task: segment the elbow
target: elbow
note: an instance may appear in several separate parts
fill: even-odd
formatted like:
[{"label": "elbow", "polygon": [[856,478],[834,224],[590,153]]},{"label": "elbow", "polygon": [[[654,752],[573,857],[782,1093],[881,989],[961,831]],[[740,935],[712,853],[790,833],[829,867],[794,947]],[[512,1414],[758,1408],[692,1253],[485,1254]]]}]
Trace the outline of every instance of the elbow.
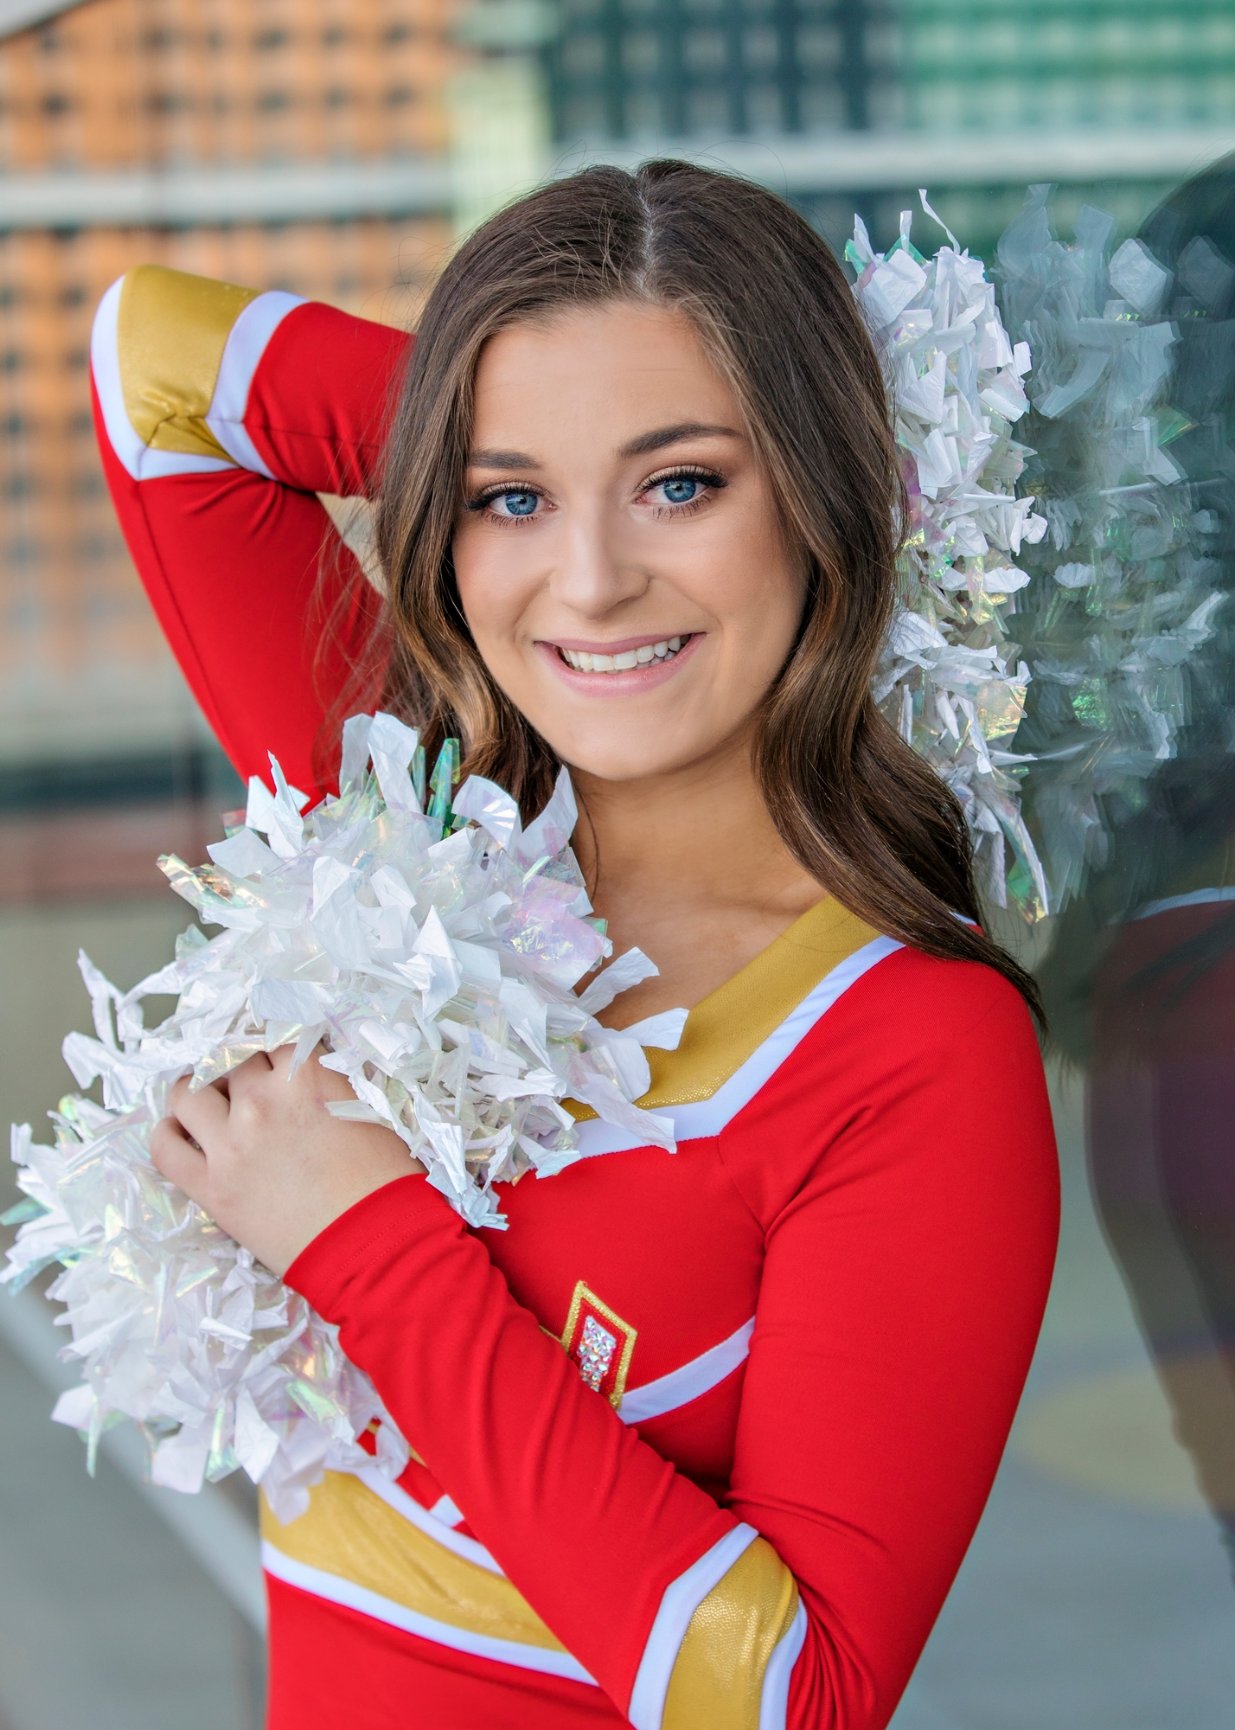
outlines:
[{"label": "elbow", "polygon": [[129,268],[109,285],[96,306],[91,330],[90,366],[107,443],[134,480],[169,474],[236,467],[236,459],[224,449],[210,423],[224,352],[237,317],[257,291],[144,261]]},{"label": "elbow", "polygon": [[846,1641],[833,1621],[806,1611],[802,1643],[790,1676],[784,1718],[773,1721],[786,1730],[886,1730],[895,1712],[912,1666],[905,1670],[893,1687],[887,1674],[880,1672]]},{"label": "elbow", "polygon": [[636,1730],[775,1730],[885,1730],[897,1702],[821,1620],[807,1610],[795,1578],[767,1540],[743,1522],[667,1587],[642,1655],[626,1714]]}]

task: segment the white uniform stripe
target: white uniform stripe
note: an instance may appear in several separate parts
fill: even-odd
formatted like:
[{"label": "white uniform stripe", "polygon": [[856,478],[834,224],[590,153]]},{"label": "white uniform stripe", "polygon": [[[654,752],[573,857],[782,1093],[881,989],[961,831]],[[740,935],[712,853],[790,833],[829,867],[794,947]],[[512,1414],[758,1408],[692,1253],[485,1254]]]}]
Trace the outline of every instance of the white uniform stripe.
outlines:
[{"label": "white uniform stripe", "polygon": [[[905,946],[897,939],[881,935],[864,945],[831,970],[708,1100],[655,1106],[656,1115],[670,1118],[676,1141],[715,1136],[746,1106],[823,1014],[835,1004],[847,989],[879,962]],[[588,1156],[644,1146],[634,1134],[596,1118],[577,1123],[577,1141],[581,1154]]]},{"label": "white uniform stripe", "polygon": [[766,1668],[760,1707],[759,1730],[785,1730],[789,1687],[792,1670],[805,1641],[807,1626],[806,1612],[799,1597],[794,1619],[773,1650]]},{"label": "white uniform stripe", "polygon": [[268,1540],[262,1541],[262,1564],[268,1573],[318,1597],[362,1612],[387,1624],[457,1650],[536,1671],[596,1685],[593,1677],[570,1654],[475,1632],[448,1624],[410,1609],[339,1576],[309,1566],[278,1551]]},{"label": "white uniform stripe", "polygon": [[353,1474],[358,1478],[391,1509],[443,1547],[503,1578],[504,1572],[489,1552],[476,1540],[453,1530],[375,1467],[355,1468]]},{"label": "white uniform stripe", "polygon": [[432,1516],[447,1526],[454,1527],[463,1522],[463,1516],[461,1511],[448,1495],[442,1494],[429,1511]]},{"label": "white uniform stripe", "polygon": [[129,421],[121,382],[118,343],[118,314],[123,276],[111,284],[98,303],[92,324],[91,362],[106,434],[111,448],[130,476],[139,481],[182,473],[232,470],[234,463],[212,456],[151,450]]},{"label": "white uniform stripe", "polygon": [[755,1325],[753,1317],[726,1339],[684,1364],[655,1380],[624,1391],[617,1413],[625,1423],[644,1422],[676,1409],[715,1387],[737,1368],[748,1356],[750,1339]]},{"label": "white uniform stripe", "polygon": [[1218,903],[1235,900],[1235,886],[1213,886],[1145,902],[1127,917],[1129,922],[1148,917],[1167,911],[1188,906]]},{"label": "white uniform stripe", "polygon": [[238,315],[228,335],[206,423],[219,441],[241,467],[272,479],[276,478],[258,452],[243,423],[253,377],[274,332],[290,311],[305,302],[306,297],[281,290],[270,290],[257,295]]},{"label": "white uniform stripe", "polygon": [[666,1588],[642,1657],[629,1704],[628,1717],[635,1730],[660,1730],[670,1675],[687,1628],[696,1608],[758,1535],[756,1529],[743,1521]]}]

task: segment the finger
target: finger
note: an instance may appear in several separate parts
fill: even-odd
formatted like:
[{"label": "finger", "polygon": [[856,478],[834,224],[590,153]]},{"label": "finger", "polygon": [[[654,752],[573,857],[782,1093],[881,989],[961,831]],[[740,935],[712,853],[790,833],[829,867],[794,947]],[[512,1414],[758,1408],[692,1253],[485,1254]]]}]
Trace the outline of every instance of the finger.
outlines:
[{"label": "finger", "polygon": [[300,1064],[293,1073],[292,1066],[298,1042],[293,1041],[276,1048],[269,1053],[273,1070],[293,1086],[299,1085],[303,1088],[311,1085],[322,1076],[321,1058],[331,1053],[331,1047],[320,1037],[315,1044],[309,1048]]},{"label": "finger", "polygon": [[296,1051],[297,1041],[284,1044],[272,1050],[266,1054],[270,1064],[271,1071],[278,1074],[284,1079],[295,1079],[291,1075],[291,1064]]},{"label": "finger", "polygon": [[259,1051],[254,1053],[230,1070],[224,1078],[228,1084],[229,1099],[234,1100],[243,1097],[250,1086],[259,1085],[269,1076],[271,1069],[270,1061],[265,1052]]},{"label": "finger", "polygon": [[319,1042],[312,1055],[319,1092],[330,1098],[343,1099],[356,1098],[355,1090],[345,1074],[332,1066],[322,1062],[321,1058],[333,1055],[330,1048]]},{"label": "finger", "polygon": [[217,1087],[211,1084],[191,1091],[187,1075],[177,1081],[169,1091],[167,1101],[168,1115],[182,1126],[190,1138],[204,1148],[209,1147],[213,1138],[226,1131],[232,1100]]},{"label": "finger", "polygon": [[192,1198],[204,1191],[207,1169],[206,1156],[194,1143],[174,1117],[164,1117],[158,1121],[150,1132],[148,1143],[152,1163],[161,1174]]}]

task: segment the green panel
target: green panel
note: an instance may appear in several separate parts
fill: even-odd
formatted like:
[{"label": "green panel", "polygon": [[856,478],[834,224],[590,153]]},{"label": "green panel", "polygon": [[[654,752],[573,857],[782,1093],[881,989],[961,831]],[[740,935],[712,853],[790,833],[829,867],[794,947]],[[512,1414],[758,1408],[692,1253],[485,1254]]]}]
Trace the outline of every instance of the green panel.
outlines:
[{"label": "green panel", "polygon": [[900,0],[900,63],[908,123],[938,129],[1014,126],[1192,125],[1226,121],[1235,110],[1235,3],[1222,0],[1016,0]]}]

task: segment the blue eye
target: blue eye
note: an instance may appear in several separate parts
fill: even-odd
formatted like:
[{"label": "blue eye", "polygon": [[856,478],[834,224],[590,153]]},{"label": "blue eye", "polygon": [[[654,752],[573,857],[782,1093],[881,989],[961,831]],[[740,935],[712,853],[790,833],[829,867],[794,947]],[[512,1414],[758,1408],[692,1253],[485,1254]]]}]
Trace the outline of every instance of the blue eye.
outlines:
[{"label": "blue eye", "polygon": [[[535,488],[500,486],[466,501],[466,510],[479,514],[497,526],[515,526],[532,520],[540,494]],[[506,507],[500,511],[494,508],[500,499]]]},{"label": "blue eye", "polygon": [[[689,468],[678,470],[645,483],[641,491],[646,494],[663,487],[667,500],[665,505],[651,507],[653,517],[685,516],[711,501],[712,497],[727,484],[722,477],[709,470]],[[543,495],[535,488],[498,486],[467,501],[466,508],[487,518],[495,525],[513,526],[530,521],[536,513],[536,503]],[[505,502],[501,511],[493,508],[499,499]]]},{"label": "blue eye", "polygon": [[508,491],[490,496],[487,502],[492,504],[498,497],[507,502],[513,500],[517,502],[512,506],[508,504],[508,514],[514,516],[524,516],[532,514],[538,494],[524,489]]}]

